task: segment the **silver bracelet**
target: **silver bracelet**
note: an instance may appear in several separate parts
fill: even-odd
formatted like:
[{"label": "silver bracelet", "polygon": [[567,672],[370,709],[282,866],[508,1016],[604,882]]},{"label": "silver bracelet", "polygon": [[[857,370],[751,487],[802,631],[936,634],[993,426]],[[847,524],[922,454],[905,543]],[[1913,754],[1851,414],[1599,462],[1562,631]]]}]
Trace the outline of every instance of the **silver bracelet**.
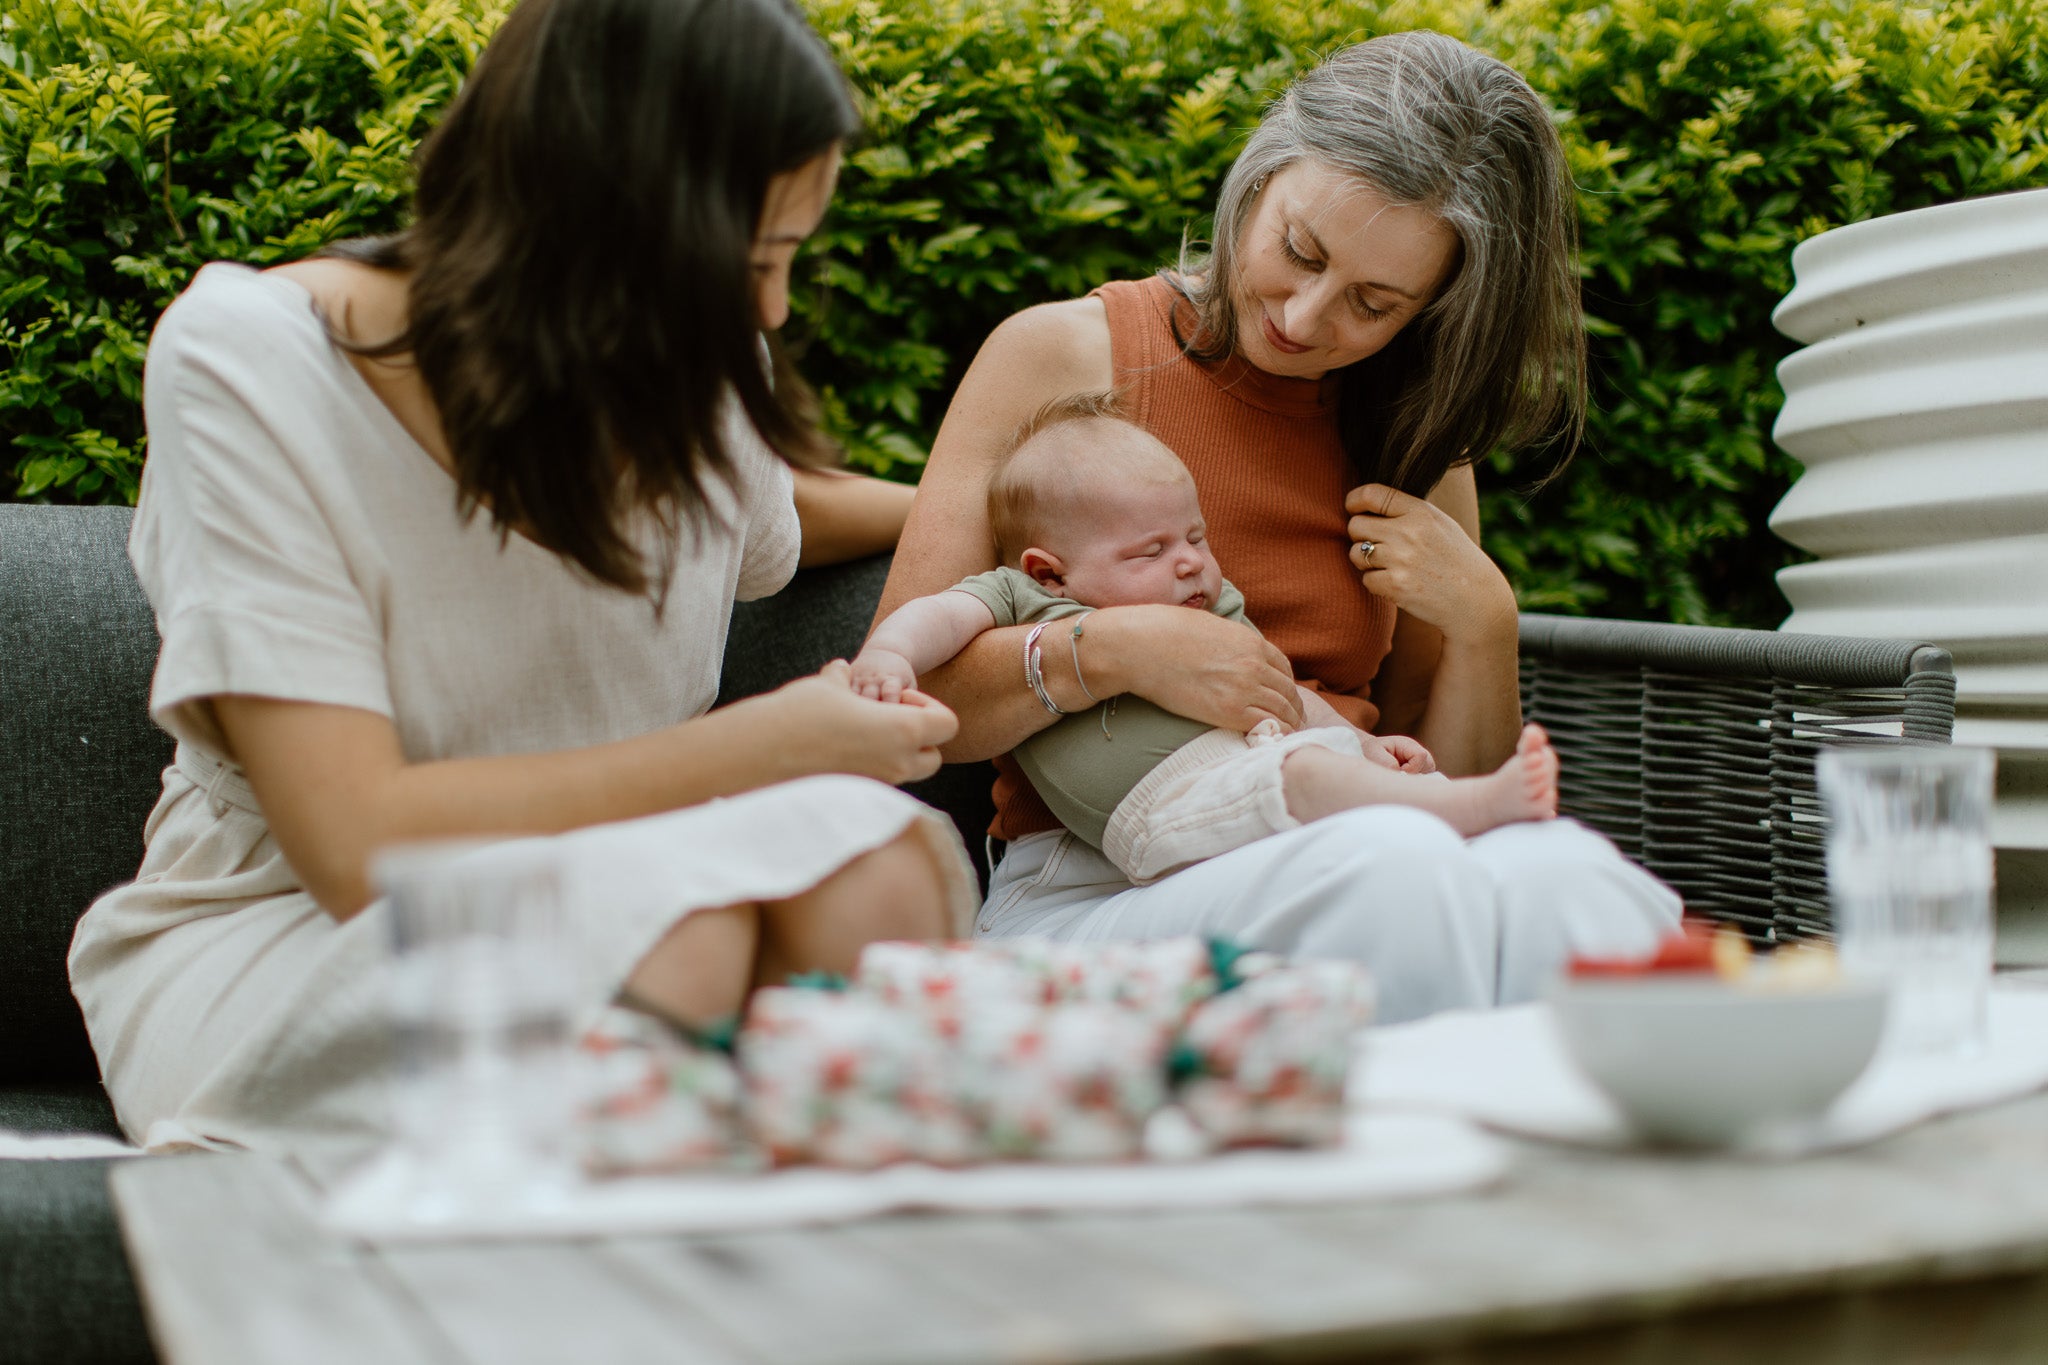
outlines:
[{"label": "silver bracelet", "polygon": [[1039,638],[1050,622],[1041,622],[1031,629],[1024,642],[1023,657],[1026,682],[1043,706],[1054,715],[1064,715],[1069,714],[1053,700],[1044,685]]},{"label": "silver bracelet", "polygon": [[1098,704],[1103,700],[1096,696],[1088,686],[1083,675],[1078,654],[1078,642],[1082,637],[1086,616],[1082,615],[1073,626],[1070,635],[1070,650],[1077,683],[1091,704]]}]

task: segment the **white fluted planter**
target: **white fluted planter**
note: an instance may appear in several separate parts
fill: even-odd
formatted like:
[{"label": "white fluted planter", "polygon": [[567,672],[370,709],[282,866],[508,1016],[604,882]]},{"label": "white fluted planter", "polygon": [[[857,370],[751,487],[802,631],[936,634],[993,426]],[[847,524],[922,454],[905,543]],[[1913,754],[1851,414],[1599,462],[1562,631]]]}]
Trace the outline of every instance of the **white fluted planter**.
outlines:
[{"label": "white fluted planter", "polygon": [[2000,793],[1994,838],[2003,850],[2048,850],[2048,191],[2032,191],[1907,212],[1831,231],[1801,244],[1792,255],[1797,284],[1773,315],[1778,329],[1806,345],[1778,367],[1787,399],[1773,436],[1806,470],[1770,517],[1774,532],[1820,559],[1780,571],[1778,580],[1793,609],[1782,630],[1927,639],[1954,653],[1958,686],[1957,742],[1992,745],[2001,753]]}]

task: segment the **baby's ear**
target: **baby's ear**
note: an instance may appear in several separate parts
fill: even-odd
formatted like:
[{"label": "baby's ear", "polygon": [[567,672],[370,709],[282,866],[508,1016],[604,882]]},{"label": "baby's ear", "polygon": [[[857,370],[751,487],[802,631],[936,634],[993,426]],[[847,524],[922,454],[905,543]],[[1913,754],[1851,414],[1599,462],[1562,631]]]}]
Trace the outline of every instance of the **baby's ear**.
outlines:
[{"label": "baby's ear", "polygon": [[1043,588],[1057,592],[1064,588],[1064,567],[1058,557],[1037,547],[1032,547],[1025,550],[1019,558],[1019,568]]}]

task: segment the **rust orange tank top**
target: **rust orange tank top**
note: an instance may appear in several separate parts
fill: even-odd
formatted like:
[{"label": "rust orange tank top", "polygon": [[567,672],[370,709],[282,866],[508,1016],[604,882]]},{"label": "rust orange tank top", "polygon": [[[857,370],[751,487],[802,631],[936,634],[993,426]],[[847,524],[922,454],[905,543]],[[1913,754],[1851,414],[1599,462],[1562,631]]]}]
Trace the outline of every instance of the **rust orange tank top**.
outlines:
[{"label": "rust orange tank top", "polygon": [[[1298,680],[1326,694],[1340,714],[1369,729],[1377,718],[1369,687],[1391,643],[1396,610],[1365,591],[1349,561],[1343,497],[1352,484],[1337,433],[1334,394],[1324,381],[1275,377],[1234,358],[1217,365],[1199,364],[1183,354],[1173,326],[1178,311],[1181,336],[1194,332],[1193,311],[1164,279],[1111,283],[1093,292],[1107,310],[1114,375],[1133,419],[1178,454],[1193,475],[1222,573],[1244,593],[1249,619],[1291,659]],[[993,835],[1006,840],[1059,826],[1013,761],[998,758]]]}]

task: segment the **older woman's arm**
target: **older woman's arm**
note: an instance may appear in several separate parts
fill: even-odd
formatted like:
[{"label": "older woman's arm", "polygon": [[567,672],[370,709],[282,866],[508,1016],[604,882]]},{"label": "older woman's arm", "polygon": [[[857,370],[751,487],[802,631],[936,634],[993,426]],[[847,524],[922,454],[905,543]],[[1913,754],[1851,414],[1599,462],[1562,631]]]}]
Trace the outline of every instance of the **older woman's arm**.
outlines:
[{"label": "older woman's arm", "polygon": [[[1476,483],[1469,466],[1452,470],[1425,501],[1380,485],[1365,485],[1347,496],[1354,559],[1366,588],[1401,608],[1393,646],[1373,685],[1385,732],[1411,734],[1432,751],[1442,771],[1456,776],[1489,771],[1512,754],[1520,726],[1518,679],[1518,614],[1513,593],[1497,566],[1480,550]],[[1374,544],[1372,555],[1363,555],[1359,542]]]},{"label": "older woman's arm", "polygon": [[[985,505],[986,481],[1020,426],[1046,403],[1075,394],[1109,389],[1114,381],[1106,315],[1099,301],[1086,298],[1027,309],[1002,323],[983,346],[952,401],[928,462],[878,611],[877,622],[910,598],[937,592],[996,565]],[[1267,714],[1296,725],[1300,714],[1287,662],[1277,649],[1231,622],[1173,607],[1113,607],[1092,615],[1079,654],[1089,692],[1102,697],[1129,691],[1196,720],[1247,730]],[[974,761],[1007,751],[1054,720],[1026,685],[1020,659],[1026,626],[986,631],[949,662],[920,680],[920,686],[960,715],[961,733],[944,751],[949,762]],[[1089,704],[1074,671],[1073,652],[1057,647],[1043,651],[1045,686],[1060,706],[1079,710]]]},{"label": "older woman's arm", "polygon": [[848,472],[797,470],[793,471],[794,499],[802,531],[799,565],[805,568],[844,562],[888,551],[897,544],[916,491],[910,486]]},{"label": "older woman's arm", "polygon": [[[997,567],[985,503],[986,482],[1020,425],[1046,403],[1067,394],[1107,388],[1112,382],[1106,318],[1099,304],[1084,300],[1030,308],[1003,321],[985,342],[950,404],[925,469],[875,618],[877,624],[910,599],[943,591],[964,578]],[[949,762],[975,761],[1003,753],[1053,720],[1022,682],[1021,647],[1025,627],[985,631],[950,661],[920,679],[920,686],[962,715],[962,731],[944,753]],[[1078,706],[1086,705],[1068,659],[1050,650],[1045,654],[1047,691]]]}]

